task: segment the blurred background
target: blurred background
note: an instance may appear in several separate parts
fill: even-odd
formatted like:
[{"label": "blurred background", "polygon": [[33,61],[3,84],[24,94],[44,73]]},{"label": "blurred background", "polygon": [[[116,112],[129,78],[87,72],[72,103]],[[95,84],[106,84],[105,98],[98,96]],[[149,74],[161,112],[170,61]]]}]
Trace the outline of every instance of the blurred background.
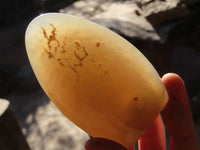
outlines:
[{"label": "blurred background", "polygon": [[[174,72],[180,75],[184,79],[189,95],[195,127],[200,141],[200,0],[78,0],[8,0],[6,1],[0,1],[0,97],[9,100],[12,109],[18,121],[29,146],[33,150],[83,150],[85,141],[90,138],[87,134],[74,125],[62,115],[48,98],[42,90],[35,77],[28,61],[25,49],[24,37],[26,28],[29,22],[35,17],[43,13],[50,12],[60,12],[79,16],[91,20],[108,28],[119,34],[125,38],[138,48],[150,61],[157,70],[161,76],[168,72]],[[169,137],[168,131],[166,136]],[[170,142],[168,137],[167,143]]]}]

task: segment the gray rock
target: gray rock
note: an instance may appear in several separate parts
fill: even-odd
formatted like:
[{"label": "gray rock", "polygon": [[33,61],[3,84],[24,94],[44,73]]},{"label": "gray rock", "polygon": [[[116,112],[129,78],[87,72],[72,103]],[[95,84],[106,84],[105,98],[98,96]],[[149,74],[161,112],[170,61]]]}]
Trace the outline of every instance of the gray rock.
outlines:
[{"label": "gray rock", "polygon": [[188,16],[190,12],[185,4],[182,4],[178,1],[180,0],[171,0],[163,1],[157,0],[153,2],[152,2],[147,5],[145,5],[142,7],[143,11],[143,14],[151,24],[156,25],[164,23],[178,19]]},{"label": "gray rock", "polygon": [[[134,1],[119,1],[109,0],[111,1],[103,0],[99,1],[97,0],[81,0],[77,2],[76,2],[72,5],[63,9],[60,10],[60,12],[78,16],[81,17],[91,20],[106,27],[111,29],[116,32],[121,33],[126,36],[133,38],[137,38],[145,40],[149,39],[158,41],[161,39],[160,38],[150,23],[147,21],[145,17],[141,15],[141,10]],[[98,4],[101,3],[101,5]]]},{"label": "gray rock", "polygon": [[77,16],[91,20],[108,28],[126,37],[134,39],[134,38],[143,40],[144,41],[148,40],[153,41],[157,41],[162,43],[167,40],[169,31],[178,23],[177,19],[183,18],[189,15],[190,12],[185,4],[180,0],[165,0],[167,1],[159,0],[129,0],[125,1],[107,0],[80,0],[65,8],[60,10],[60,12],[69,14]]},{"label": "gray rock", "polygon": [[30,146],[31,150],[84,150],[84,143],[89,139],[89,135],[76,126],[64,116],[48,98],[41,89],[35,89],[30,92],[16,91],[6,98],[10,100],[14,110],[15,110],[16,114],[20,120],[21,125],[25,136]]}]

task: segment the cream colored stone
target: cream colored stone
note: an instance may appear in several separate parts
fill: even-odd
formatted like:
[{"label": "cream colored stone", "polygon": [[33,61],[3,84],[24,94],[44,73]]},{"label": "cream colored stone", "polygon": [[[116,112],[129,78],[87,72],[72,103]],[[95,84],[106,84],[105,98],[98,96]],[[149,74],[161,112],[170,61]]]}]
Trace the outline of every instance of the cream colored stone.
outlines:
[{"label": "cream colored stone", "polygon": [[104,27],[83,19],[77,17],[64,14],[52,13],[48,13],[40,16],[34,19],[27,28],[25,40],[28,56],[36,76],[46,93],[66,117],[73,121],[77,125],[91,135],[95,137],[102,137],[114,140],[128,148],[141,137],[165,105],[168,99],[167,93],[157,72],[146,58],[132,45],[120,36]]}]

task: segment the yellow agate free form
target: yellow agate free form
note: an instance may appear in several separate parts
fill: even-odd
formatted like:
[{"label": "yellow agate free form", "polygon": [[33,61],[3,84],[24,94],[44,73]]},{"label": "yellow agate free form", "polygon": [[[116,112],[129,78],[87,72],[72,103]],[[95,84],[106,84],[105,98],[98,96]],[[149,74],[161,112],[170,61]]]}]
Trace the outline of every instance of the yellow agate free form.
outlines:
[{"label": "yellow agate free form", "polygon": [[120,36],[106,28],[89,21],[73,16],[57,13],[48,13],[36,17],[29,25],[26,32],[25,39],[26,47],[29,59],[36,76],[39,82],[46,93],[64,115],[81,128],[94,137],[101,137],[113,140],[120,143],[128,148],[134,144],[144,133],[148,128],[152,122],[166,104],[168,99],[168,95],[164,86],[157,72],[146,58],[132,45]]}]

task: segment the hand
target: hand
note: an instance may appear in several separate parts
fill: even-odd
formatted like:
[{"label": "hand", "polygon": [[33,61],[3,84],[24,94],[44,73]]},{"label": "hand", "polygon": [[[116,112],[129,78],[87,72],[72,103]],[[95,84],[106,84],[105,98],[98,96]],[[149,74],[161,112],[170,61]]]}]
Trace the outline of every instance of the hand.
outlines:
[{"label": "hand", "polygon": [[[195,130],[188,98],[184,83],[182,79],[177,75],[173,73],[168,73],[161,78],[168,92],[169,96],[169,100],[162,112],[167,127],[171,135],[170,150],[199,150],[198,146],[197,137]],[[165,128],[160,114],[158,117],[154,121],[151,126],[138,142],[139,150],[166,150]],[[88,140],[85,146],[85,150],[127,150],[123,146],[115,142],[106,139],[100,138],[93,138]],[[134,145],[133,148],[128,149],[130,150],[134,150]]]}]

